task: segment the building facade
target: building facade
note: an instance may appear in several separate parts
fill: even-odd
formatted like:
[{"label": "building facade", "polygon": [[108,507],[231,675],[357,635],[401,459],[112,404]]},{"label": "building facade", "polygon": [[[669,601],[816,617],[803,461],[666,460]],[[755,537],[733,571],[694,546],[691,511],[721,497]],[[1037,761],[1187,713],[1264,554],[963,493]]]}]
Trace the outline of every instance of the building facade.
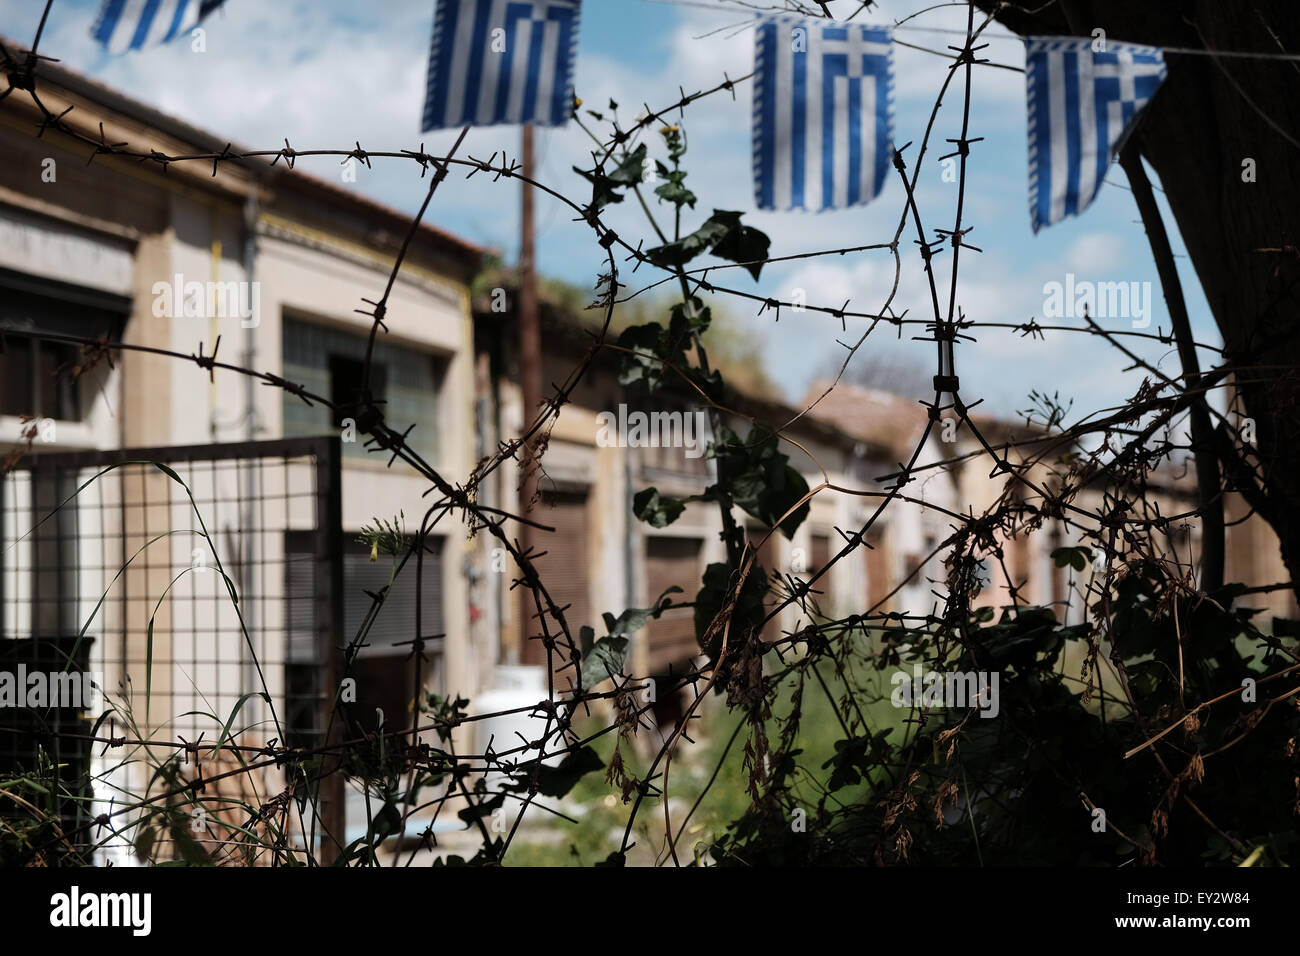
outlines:
[{"label": "building facade", "polygon": [[[56,131],[34,136],[40,117],[25,96],[10,96],[0,119],[0,266],[0,448],[13,453],[10,472],[0,479],[0,639],[65,639],[80,632],[91,645],[89,665],[139,718],[138,730],[168,740],[212,736],[232,712],[260,739],[322,733],[318,714],[336,691],[321,684],[331,646],[351,641],[366,620],[372,594],[390,584],[393,563],[356,540],[364,527],[386,518],[415,531],[428,508],[426,481],[383,451],[373,453],[353,418],[236,372],[204,367],[203,358],[272,374],[342,406],[360,402],[362,384],[423,461],[450,477],[466,474],[473,464],[473,366],[469,288],[484,251],[427,223],[416,231],[387,303],[386,328],[378,332],[368,384],[362,381],[372,319],[354,311],[382,295],[411,218],[362,198],[342,177],[334,183],[266,161],[152,163],[104,155]],[[469,604],[462,529],[444,522],[432,527],[418,586],[415,573],[398,575],[350,670],[368,721],[410,721],[411,640],[418,606],[427,647],[420,674],[427,689],[474,694],[479,671],[467,639]],[[49,63],[42,67],[41,101],[84,135],[172,155],[222,152],[224,141]],[[312,573],[323,544],[318,505],[332,500],[342,588]],[[96,465],[95,451],[153,448],[172,470]],[[313,438],[338,442],[338,488],[314,464]],[[340,590],[328,634],[318,597]],[[80,344],[101,337],[133,348],[109,353]]]}]

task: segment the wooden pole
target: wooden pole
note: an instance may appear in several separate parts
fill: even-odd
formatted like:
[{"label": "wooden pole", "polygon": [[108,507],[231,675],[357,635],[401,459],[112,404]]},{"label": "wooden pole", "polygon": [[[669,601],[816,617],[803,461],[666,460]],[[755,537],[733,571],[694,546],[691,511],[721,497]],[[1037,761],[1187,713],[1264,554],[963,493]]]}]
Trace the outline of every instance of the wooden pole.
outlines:
[{"label": "wooden pole", "polygon": [[[542,400],[541,349],[535,267],[535,225],[533,188],[525,181],[521,195],[521,243],[519,259],[519,362],[522,399],[522,428],[526,431],[537,414]],[[520,587],[519,641],[520,645],[519,659],[526,664],[541,664],[544,660],[544,650],[540,641],[530,641],[527,636],[537,626],[532,616],[536,609],[530,591]],[[530,440],[522,456],[524,471],[520,485],[520,512],[526,514],[531,510],[537,487],[537,469],[533,461],[534,443]],[[532,125],[524,124],[522,134],[522,172],[525,177],[532,178],[534,174],[534,146]],[[535,529],[524,523],[521,527],[520,540],[526,552],[536,544],[535,550],[545,550]]]}]

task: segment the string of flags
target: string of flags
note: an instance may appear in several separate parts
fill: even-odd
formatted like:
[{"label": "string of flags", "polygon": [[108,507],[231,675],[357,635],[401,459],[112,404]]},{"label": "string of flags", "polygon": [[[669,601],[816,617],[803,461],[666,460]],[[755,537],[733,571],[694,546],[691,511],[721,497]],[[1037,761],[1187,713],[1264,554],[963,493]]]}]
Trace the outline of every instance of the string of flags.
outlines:
[{"label": "string of flags", "polygon": [[[893,38],[890,28],[789,15],[762,16],[755,31],[751,167],[758,209],[819,211],[864,205],[882,192],[892,164],[894,107]],[[1109,165],[1167,74],[1161,49],[1075,37],[1030,37],[1025,39],[1031,227],[1035,230],[1086,210],[1095,197]],[[514,123],[563,126],[571,114],[579,0],[437,0],[422,130]]]},{"label": "string of flags", "polygon": [[784,16],[762,20],[756,31],[753,115],[753,166],[757,205],[762,210],[819,210],[849,207],[866,203],[880,192],[892,163],[893,73],[891,36],[888,29]]},{"label": "string of flags", "polygon": [[[776,211],[845,209],[865,204],[882,192],[892,164],[894,108],[893,36],[890,28],[781,14],[760,16],[755,32],[752,131],[752,171],[757,208]],[[505,124],[566,125],[572,111],[581,0],[436,0],[421,129],[430,130]],[[1095,198],[1106,170],[1167,74],[1161,48],[1075,37],[1025,38],[1029,208],[1033,231],[1083,212]],[[120,53],[165,43],[195,28],[225,0],[104,0],[91,35],[110,52]]]},{"label": "string of flags", "polygon": [[166,43],[178,36],[187,34],[222,4],[225,0],[104,0],[91,32],[94,39],[111,53],[118,54]]},{"label": "string of flags", "polygon": [[1029,160],[1029,202],[1033,231],[1084,211],[1094,199],[1109,164],[1135,126],[1135,118],[1148,103],[1167,74],[1161,49],[1120,43],[1106,43],[1104,51],[1094,50],[1094,40],[1071,37],[1036,37],[1026,39],[1026,72]]},{"label": "string of flags", "polygon": [[439,0],[435,13],[421,131],[474,125],[521,124],[560,126],[566,123],[573,105],[573,69],[576,56],[580,0]]}]

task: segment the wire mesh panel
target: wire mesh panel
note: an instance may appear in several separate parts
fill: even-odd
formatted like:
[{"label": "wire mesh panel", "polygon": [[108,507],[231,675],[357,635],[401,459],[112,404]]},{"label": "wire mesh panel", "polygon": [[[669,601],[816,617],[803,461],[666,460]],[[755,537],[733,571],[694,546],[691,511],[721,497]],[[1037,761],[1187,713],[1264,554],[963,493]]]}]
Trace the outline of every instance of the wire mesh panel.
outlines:
[{"label": "wire mesh panel", "polygon": [[[340,623],[339,446],[336,438],[301,438],[222,445],[31,455],[0,480],[0,639],[7,645],[85,643],[89,672],[100,676],[111,712],[99,733],[169,746],[213,742],[226,731],[246,746],[321,746],[327,733]],[[160,755],[147,745],[138,760],[98,760],[93,777],[97,801],[111,800],[148,786]],[[246,783],[254,806],[285,786],[273,772]],[[322,794],[322,818],[342,809],[337,795]],[[18,744],[9,762],[37,759]],[[99,714],[82,714],[86,732]]]}]

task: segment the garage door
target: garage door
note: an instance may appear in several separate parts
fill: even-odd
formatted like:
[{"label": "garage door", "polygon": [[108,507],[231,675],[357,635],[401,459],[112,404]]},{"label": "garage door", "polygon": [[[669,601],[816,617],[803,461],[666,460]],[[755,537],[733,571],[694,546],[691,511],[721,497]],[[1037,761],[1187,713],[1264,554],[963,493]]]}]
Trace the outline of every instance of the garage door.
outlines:
[{"label": "garage door", "polygon": [[[554,528],[554,532],[540,532],[537,549],[546,553],[535,561],[540,578],[557,607],[570,606],[564,612],[565,620],[576,644],[582,625],[597,627],[591,604],[588,538],[589,531],[588,494],[584,491],[544,492],[540,505],[532,514],[534,520]],[[541,634],[541,622],[535,617],[537,609],[530,593],[522,591],[520,596],[525,640],[523,660],[538,665],[545,662],[545,650],[540,640],[528,640],[528,636]],[[553,634],[560,633],[558,622],[548,618],[547,631]]]},{"label": "garage door", "polygon": [[[864,536],[867,546],[866,559],[868,608],[854,608],[855,612],[860,613],[883,603],[894,583],[890,578],[886,536],[883,528],[874,527]],[[876,609],[880,612],[889,608],[886,604]]]},{"label": "garage door", "polygon": [[[703,541],[697,537],[648,537],[646,547],[647,603],[654,600],[671,586],[680,587],[684,593],[672,595],[674,602],[691,601],[699,590],[701,574],[700,557]],[[653,619],[647,623],[650,674],[655,675],[667,673],[671,664],[674,672],[681,672],[700,651],[695,635],[693,608],[666,611],[659,619]]]}]

